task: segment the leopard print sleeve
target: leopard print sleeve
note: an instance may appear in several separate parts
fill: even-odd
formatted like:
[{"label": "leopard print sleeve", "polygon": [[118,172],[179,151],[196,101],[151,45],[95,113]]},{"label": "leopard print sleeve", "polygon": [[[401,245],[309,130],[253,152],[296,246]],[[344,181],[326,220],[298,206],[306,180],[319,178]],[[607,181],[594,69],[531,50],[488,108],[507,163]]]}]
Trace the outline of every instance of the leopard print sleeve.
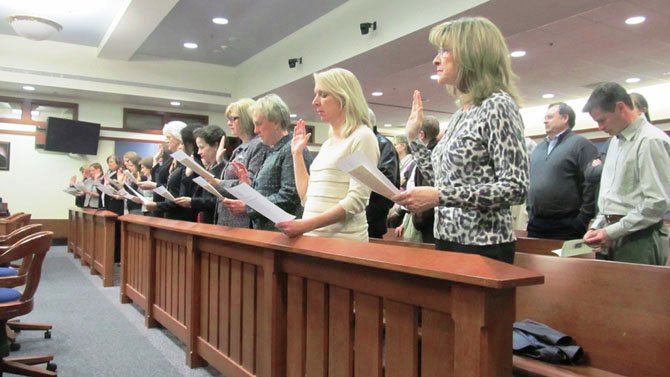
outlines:
[{"label": "leopard print sleeve", "polygon": [[473,107],[465,113],[451,135],[451,140],[445,140],[442,150],[442,167],[446,172],[438,187],[440,194],[440,206],[455,207],[480,211],[488,211],[504,208],[524,202],[529,182],[529,172],[528,157],[523,136],[523,122],[516,104],[508,94],[501,92],[494,94],[477,107]]}]

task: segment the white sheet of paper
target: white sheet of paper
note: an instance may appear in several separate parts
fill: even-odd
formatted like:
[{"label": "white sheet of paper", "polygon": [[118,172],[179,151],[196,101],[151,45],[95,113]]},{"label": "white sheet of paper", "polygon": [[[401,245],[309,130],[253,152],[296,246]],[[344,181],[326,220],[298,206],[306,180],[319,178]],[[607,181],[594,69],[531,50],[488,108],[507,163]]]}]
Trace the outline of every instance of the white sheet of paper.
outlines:
[{"label": "white sheet of paper", "polygon": [[189,168],[199,175],[204,176],[214,177],[214,175],[206,170],[206,169],[193,160],[193,158],[187,155],[182,151],[177,151],[173,153],[172,152],[171,157],[172,157],[185,166]]},{"label": "white sheet of paper", "polygon": [[87,191],[86,187],[84,183],[80,181],[78,181],[74,183],[74,187],[79,191],[83,191],[81,192]]},{"label": "white sheet of paper", "polygon": [[153,191],[157,193],[159,195],[170,201],[174,202],[176,200],[172,194],[163,186],[162,186],[155,188]]},{"label": "white sheet of paper", "polygon": [[367,157],[361,150],[343,158],[336,163],[339,169],[348,174],[353,178],[362,184],[368,187],[373,191],[389,199],[400,193],[400,191]]},{"label": "white sheet of paper", "polygon": [[126,182],[126,186],[134,196],[136,196],[140,198],[142,202],[142,204],[146,205],[146,204],[151,202],[151,200],[145,197],[135,190],[129,185]]},{"label": "white sheet of paper", "polygon": [[561,257],[569,257],[579,255],[587,254],[593,252],[592,248],[585,243],[583,239],[576,239],[570,240],[564,242],[562,249],[551,250],[552,252]]},{"label": "white sheet of paper", "polygon": [[131,182],[136,184],[137,183],[137,179],[134,177],[130,171],[126,169],[123,172],[127,180]]},{"label": "white sheet of paper", "polygon": [[75,188],[73,187],[69,187],[62,190],[62,191],[71,195],[76,196],[76,195],[79,191]]},{"label": "white sheet of paper", "polygon": [[248,185],[244,183],[238,185],[233,187],[227,188],[228,191],[238,199],[244,202],[245,204],[275,223],[292,220],[296,217],[288,213],[270,201]]},{"label": "white sheet of paper", "polygon": [[95,185],[100,191],[107,195],[112,196],[117,195],[117,191],[112,187],[108,185],[104,185],[98,182]]},{"label": "white sheet of paper", "polygon": [[200,186],[220,199],[224,199],[224,196],[219,192],[209,183],[203,178],[201,177],[196,177],[193,181]]}]

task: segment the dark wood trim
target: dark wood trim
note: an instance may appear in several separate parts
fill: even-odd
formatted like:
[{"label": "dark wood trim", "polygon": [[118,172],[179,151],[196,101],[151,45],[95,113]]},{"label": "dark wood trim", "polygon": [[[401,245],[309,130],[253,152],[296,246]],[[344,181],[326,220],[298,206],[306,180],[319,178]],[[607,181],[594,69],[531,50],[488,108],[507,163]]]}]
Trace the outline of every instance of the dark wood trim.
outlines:
[{"label": "dark wood trim", "polygon": [[137,129],[125,128],[105,127],[101,127],[101,130],[106,131],[125,132],[132,133],[153,134],[158,135],[162,135],[162,130],[155,130]]},{"label": "dark wood trim", "polygon": [[153,140],[139,139],[133,138],[129,138],[109,137],[106,136],[98,138],[101,140],[114,141],[137,142],[142,142],[158,144],[162,144],[164,142],[160,141]]},{"label": "dark wood trim", "polygon": [[32,120],[31,113],[33,106],[38,105],[42,105],[72,109],[73,113],[73,119],[78,120],[78,103],[72,103],[48,100],[44,100],[35,98],[24,98],[5,96],[0,96],[0,101],[5,102],[14,102],[22,104],[22,115],[21,119],[8,119],[0,118],[0,121],[9,123],[34,125],[41,126],[45,126],[46,122]]}]

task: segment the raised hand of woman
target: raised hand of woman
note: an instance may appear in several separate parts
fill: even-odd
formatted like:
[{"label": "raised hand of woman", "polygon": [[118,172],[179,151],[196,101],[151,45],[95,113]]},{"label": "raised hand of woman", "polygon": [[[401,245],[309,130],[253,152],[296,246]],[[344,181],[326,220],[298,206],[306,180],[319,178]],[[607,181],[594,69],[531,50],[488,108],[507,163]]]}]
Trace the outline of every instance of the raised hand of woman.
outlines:
[{"label": "raised hand of woman", "polygon": [[249,185],[251,185],[251,181],[249,175],[249,173],[245,165],[240,162],[236,161],[233,161],[232,163],[234,170],[234,171],[237,176],[240,183],[245,183]]},{"label": "raised hand of woman", "polygon": [[406,124],[406,132],[408,140],[413,140],[417,138],[421,129],[422,124],[424,116],[423,111],[423,106],[421,94],[419,90],[415,90],[413,96],[412,106],[410,114]]},{"label": "raised hand of woman", "polygon": [[305,124],[304,119],[298,120],[293,132],[293,137],[291,143],[291,151],[292,155],[302,155],[302,154],[308,143],[312,133],[306,133]]},{"label": "raised hand of woman", "polygon": [[225,142],[226,138],[227,137],[223,136],[220,141],[219,144],[216,154],[216,161],[217,163],[221,163],[225,158],[225,151],[226,153]]}]

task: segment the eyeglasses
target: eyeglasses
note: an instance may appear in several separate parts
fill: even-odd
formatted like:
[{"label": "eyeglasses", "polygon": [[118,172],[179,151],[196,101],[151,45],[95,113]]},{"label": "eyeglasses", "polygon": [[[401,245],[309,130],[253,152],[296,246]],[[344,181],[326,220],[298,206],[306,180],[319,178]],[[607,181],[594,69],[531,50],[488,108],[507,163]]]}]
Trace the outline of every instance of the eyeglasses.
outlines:
[{"label": "eyeglasses", "polygon": [[241,118],[237,116],[234,116],[226,118],[231,122],[233,122],[240,119]]},{"label": "eyeglasses", "polygon": [[447,57],[445,56],[451,53],[451,49],[446,49],[443,47],[439,47],[437,51],[437,55],[438,55],[441,57]]}]

